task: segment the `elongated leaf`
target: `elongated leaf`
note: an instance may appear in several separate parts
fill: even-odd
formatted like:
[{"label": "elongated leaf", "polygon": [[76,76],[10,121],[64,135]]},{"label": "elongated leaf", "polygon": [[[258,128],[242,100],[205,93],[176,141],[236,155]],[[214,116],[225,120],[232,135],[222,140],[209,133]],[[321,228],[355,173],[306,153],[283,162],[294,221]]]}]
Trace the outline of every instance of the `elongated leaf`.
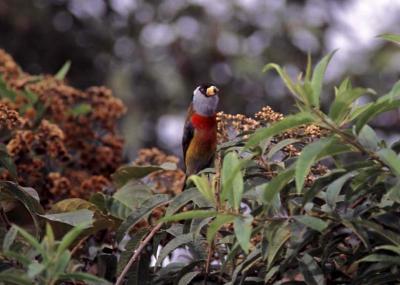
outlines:
[{"label": "elongated leaf", "polygon": [[390,251],[400,256],[400,248],[399,246],[389,245],[382,245],[384,246],[379,246],[374,249],[377,250],[385,250]]},{"label": "elongated leaf", "polygon": [[189,272],[182,276],[178,283],[178,285],[187,285],[192,284],[191,282],[196,276],[200,274],[200,272],[198,271],[191,271],[193,272]]},{"label": "elongated leaf", "polygon": [[305,215],[301,215],[303,216],[295,216],[294,219],[312,229],[317,231],[322,232],[328,227],[328,223],[318,218],[311,216]]},{"label": "elongated leaf", "polygon": [[69,70],[71,65],[71,61],[67,60],[69,61],[66,61],[59,71],[58,71],[54,77],[59,80],[64,80]]},{"label": "elongated leaf", "polygon": [[315,120],[311,114],[306,112],[302,112],[295,115],[288,116],[281,120],[267,127],[258,129],[253,135],[251,135],[248,141],[245,146],[247,148],[251,148],[257,146],[260,142],[285,131],[289,129],[297,127],[306,124],[313,123]]},{"label": "elongated leaf", "polygon": [[228,223],[230,223],[234,221],[235,217],[234,215],[226,214],[217,214],[216,218],[211,223],[208,228],[207,231],[207,240],[209,244],[211,244],[219,230],[222,226]]},{"label": "elongated leaf", "polygon": [[61,280],[84,281],[86,284],[91,285],[111,285],[111,283],[103,279],[93,275],[87,273],[81,272],[72,272],[74,273],[70,273],[62,274],[60,277]]},{"label": "elongated leaf", "polygon": [[252,230],[252,225],[253,217],[249,216],[247,217],[239,217],[235,218],[234,223],[234,231],[237,239],[241,247],[246,254],[249,252],[250,245],[250,241]]},{"label": "elongated leaf", "polygon": [[337,179],[329,185],[326,191],[326,201],[328,206],[333,210],[335,209],[336,205],[337,199],[342,188],[345,183],[359,173],[357,171],[353,171],[344,175]]},{"label": "elongated leaf", "polygon": [[358,136],[358,140],[362,146],[363,145],[366,148],[370,150],[375,151],[379,148],[379,140],[376,133],[375,132],[372,128],[367,125],[364,125],[364,126],[361,130]]},{"label": "elongated leaf", "polygon": [[330,138],[324,138],[317,141],[306,146],[302,151],[296,163],[295,171],[295,175],[296,187],[298,193],[301,193],[303,188],[304,182],[306,178],[310,171],[311,167],[315,162],[320,153],[332,142]]},{"label": "elongated leaf", "polygon": [[177,170],[176,164],[170,163],[165,163],[159,166],[152,165],[146,166],[140,166],[128,165],[120,167],[115,173],[111,175],[112,178],[119,189],[132,179],[140,179],[156,171],[163,170]]},{"label": "elongated leaf", "polygon": [[5,145],[1,143],[0,144],[0,166],[1,166],[8,170],[12,178],[15,180],[17,179],[17,172],[16,167],[13,160],[8,153]]},{"label": "elongated leaf", "polygon": [[21,236],[37,251],[41,254],[44,259],[47,255],[44,248],[35,237],[22,228],[19,227],[15,225],[13,225]]},{"label": "elongated leaf", "polygon": [[313,257],[306,253],[301,259],[300,265],[300,269],[303,275],[307,285],[325,285],[326,281],[323,273],[321,269]]},{"label": "elongated leaf", "polygon": [[264,200],[267,205],[271,205],[274,198],[285,186],[289,184],[290,181],[294,179],[295,169],[292,167],[289,168],[283,171],[276,176],[269,182],[265,184],[265,187],[263,191],[264,193],[263,198],[264,196]]},{"label": "elongated leaf", "polygon": [[319,104],[320,98],[323,82],[324,75],[330,60],[336,51],[337,50],[335,50],[324,57],[316,66],[313,73],[311,81],[312,95],[312,101],[310,102],[313,107],[319,107]]},{"label": "elongated leaf", "polygon": [[243,193],[243,177],[241,171],[241,164],[238,156],[236,152],[229,152],[224,158],[222,168],[222,173],[221,177],[222,183],[221,199],[223,200],[227,199],[229,203],[234,210],[238,210],[239,209]]},{"label": "elongated leaf", "polygon": [[195,185],[197,189],[203,196],[206,199],[214,206],[216,205],[216,200],[214,192],[214,189],[209,180],[207,176],[203,175],[199,176],[197,175],[191,175],[188,179],[194,182]]},{"label": "elongated leaf", "polygon": [[400,265],[400,256],[396,256],[381,254],[371,254],[357,261],[358,262],[371,262],[388,263],[392,263],[398,265]]},{"label": "elongated leaf", "polygon": [[116,233],[116,239],[119,243],[128,232],[132,228],[141,220],[150,213],[156,208],[162,204],[166,203],[169,199],[168,195],[160,194],[155,195],[144,202],[142,206],[128,216],[128,218],[121,224]]},{"label": "elongated leaf", "polygon": [[278,143],[271,148],[266,157],[267,157],[268,160],[271,160],[274,155],[279,151],[286,146],[291,145],[289,144],[293,144],[300,141],[298,140],[300,139],[286,139],[284,140],[283,140]]},{"label": "elongated leaf", "polygon": [[396,176],[400,176],[400,159],[394,151],[390,149],[384,148],[386,149],[382,149],[377,153],[380,158],[387,164],[394,173]]},{"label": "elongated leaf", "polygon": [[266,65],[263,68],[262,72],[264,72],[264,73],[272,69],[276,71],[284,82],[285,85],[294,96],[297,96],[295,85],[290,77],[284,69],[283,69],[278,65],[274,63],[270,63]]},{"label": "elongated leaf", "polygon": [[50,221],[54,221],[59,222],[73,226],[76,226],[80,224],[85,223],[89,225],[87,226],[92,226],[93,224],[93,215],[94,215],[93,211],[91,211],[87,209],[82,209],[80,210],[62,213],[53,214],[39,215],[41,217],[46,219]]},{"label": "elongated leaf", "polygon": [[400,100],[392,100],[388,99],[381,102],[378,102],[374,103],[366,108],[358,115],[355,129],[357,133],[361,132],[360,131],[366,123],[380,114],[397,108],[400,107]]},{"label": "elongated leaf", "polygon": [[218,212],[213,210],[191,210],[193,211],[189,211],[180,213],[170,216],[166,216],[159,221],[162,222],[171,222],[183,220],[198,218],[205,218],[212,217],[216,216]]},{"label": "elongated leaf", "polygon": [[291,236],[291,233],[287,221],[283,222],[278,222],[270,224],[265,230],[265,234],[268,241],[267,264],[267,269],[270,270],[278,254],[281,250],[283,246]]},{"label": "elongated leaf", "polygon": [[190,233],[186,234],[180,235],[174,238],[165,245],[160,252],[155,265],[157,267],[159,267],[164,259],[176,249],[180,247],[188,244],[194,241],[195,237],[193,233]]},{"label": "elongated leaf", "polygon": [[148,199],[152,196],[152,192],[150,188],[146,185],[140,181],[132,180],[126,184],[116,192],[113,196],[114,199],[120,202],[133,210],[140,206],[144,201]]},{"label": "elongated leaf", "polygon": [[191,201],[194,201],[199,199],[203,197],[201,193],[195,188],[189,188],[191,189],[187,189],[174,198],[169,205],[166,211],[166,212],[165,216],[169,216],[176,212],[177,211]]},{"label": "elongated leaf", "polygon": [[142,240],[148,233],[150,231],[147,229],[141,229],[132,236],[132,237],[128,242],[125,247],[125,250],[121,252],[121,255],[118,262],[117,269],[117,275],[119,276],[131,257]]},{"label": "elongated leaf", "polygon": [[3,252],[5,252],[9,250],[11,246],[14,242],[18,232],[16,228],[15,227],[11,227],[6,234],[3,241],[3,247],[2,245]]},{"label": "elongated leaf", "polygon": [[31,285],[33,284],[31,280],[21,271],[13,270],[8,270],[0,272],[0,282],[4,282],[4,284],[26,285]]},{"label": "elongated leaf", "polygon": [[66,234],[62,239],[60,243],[57,248],[56,255],[59,256],[74,242],[83,231],[84,229],[88,228],[89,224],[87,223],[84,223],[77,225]]},{"label": "elongated leaf", "polygon": [[91,112],[92,110],[92,108],[90,104],[85,103],[81,103],[72,108],[69,113],[73,116],[76,117],[80,116],[81,115],[85,115]]},{"label": "elongated leaf", "polygon": [[394,34],[381,34],[383,35],[379,35],[379,37],[388,41],[391,41],[395,43],[400,44],[400,35]]}]

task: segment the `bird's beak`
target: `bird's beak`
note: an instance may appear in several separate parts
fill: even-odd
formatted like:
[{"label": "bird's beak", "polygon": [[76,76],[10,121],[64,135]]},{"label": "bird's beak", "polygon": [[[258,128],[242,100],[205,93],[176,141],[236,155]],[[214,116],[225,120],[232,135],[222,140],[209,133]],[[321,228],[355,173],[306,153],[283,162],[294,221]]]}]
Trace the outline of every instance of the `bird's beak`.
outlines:
[{"label": "bird's beak", "polygon": [[206,95],[210,97],[216,95],[219,91],[219,89],[218,88],[214,86],[209,86],[211,87],[208,87],[206,91]]}]

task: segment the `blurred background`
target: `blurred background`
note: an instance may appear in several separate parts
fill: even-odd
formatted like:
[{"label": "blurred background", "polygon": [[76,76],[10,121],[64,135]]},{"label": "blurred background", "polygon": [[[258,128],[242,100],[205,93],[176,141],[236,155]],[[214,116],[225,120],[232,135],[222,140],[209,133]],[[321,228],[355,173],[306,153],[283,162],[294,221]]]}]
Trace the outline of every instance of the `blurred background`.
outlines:
[{"label": "blurred background", "polygon": [[[386,93],[400,77],[400,48],[375,37],[383,33],[400,33],[400,0],[286,0],[81,0],[0,0],[0,46],[12,55],[25,71],[33,74],[44,73],[54,73],[68,60],[72,60],[72,67],[67,77],[70,84],[81,89],[94,85],[107,85],[128,106],[128,112],[121,123],[121,130],[126,140],[126,156],[132,159],[140,147],[156,146],[170,153],[181,154],[180,141],[186,109],[191,99],[193,89],[201,82],[213,82],[222,89],[220,109],[228,113],[241,113],[250,115],[269,104],[274,110],[287,114],[293,110],[292,99],[275,73],[261,74],[264,63],[275,62],[281,64],[294,76],[305,68],[308,51],[315,62],[330,50],[339,49],[328,70],[323,104],[328,103],[332,95],[332,86],[339,83],[346,76],[350,76],[354,85],[373,88],[380,94]],[[396,111],[385,115],[373,123],[380,128],[381,134],[394,139],[400,132],[399,115]]]}]

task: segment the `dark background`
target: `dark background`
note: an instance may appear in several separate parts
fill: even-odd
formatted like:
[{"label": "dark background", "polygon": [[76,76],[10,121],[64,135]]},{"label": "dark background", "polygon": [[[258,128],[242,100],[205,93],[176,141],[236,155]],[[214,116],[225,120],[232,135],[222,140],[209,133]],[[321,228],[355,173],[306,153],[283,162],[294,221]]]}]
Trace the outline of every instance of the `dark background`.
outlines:
[{"label": "dark background", "polygon": [[[222,90],[221,109],[229,113],[252,114],[266,104],[285,114],[293,110],[292,100],[276,73],[261,74],[261,69],[267,62],[276,62],[283,66],[294,76],[305,68],[307,51],[315,62],[329,51],[340,48],[328,70],[323,103],[327,105],[332,95],[332,86],[339,83],[346,76],[350,76],[354,85],[373,88],[382,96],[400,77],[400,47],[375,37],[383,33],[400,33],[400,0],[331,0],[327,1],[313,0],[294,1],[266,0],[174,0],[152,1],[130,0],[0,0],[0,46],[12,55],[25,71],[33,74],[44,73],[54,73],[68,60],[72,60],[72,66],[67,78],[71,85],[84,89],[92,85],[107,85],[127,104],[128,112],[121,124],[121,130],[126,140],[126,155],[132,159],[141,146],[157,146],[169,152],[180,154],[180,140],[185,111],[190,101],[193,89],[201,82],[213,82]],[[398,111],[380,117],[374,124],[380,128],[379,134],[394,140],[400,131]]]}]

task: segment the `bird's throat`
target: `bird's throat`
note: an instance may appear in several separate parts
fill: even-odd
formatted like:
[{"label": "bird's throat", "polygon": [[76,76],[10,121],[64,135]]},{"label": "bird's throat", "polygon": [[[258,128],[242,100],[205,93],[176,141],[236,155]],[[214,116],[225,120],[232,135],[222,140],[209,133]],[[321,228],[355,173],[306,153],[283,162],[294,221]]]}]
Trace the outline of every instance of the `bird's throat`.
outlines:
[{"label": "bird's throat", "polygon": [[194,113],[191,118],[191,121],[195,129],[212,130],[216,128],[216,118],[215,114],[212,116],[203,116],[199,114],[195,113]]}]

